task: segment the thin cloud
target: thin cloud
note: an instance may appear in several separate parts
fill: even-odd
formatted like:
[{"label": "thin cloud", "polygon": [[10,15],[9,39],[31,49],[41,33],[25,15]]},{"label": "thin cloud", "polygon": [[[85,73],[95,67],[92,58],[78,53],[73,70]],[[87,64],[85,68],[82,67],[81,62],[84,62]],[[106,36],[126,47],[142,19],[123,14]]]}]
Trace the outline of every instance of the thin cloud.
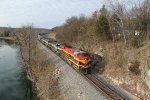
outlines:
[{"label": "thin cloud", "polygon": [[67,18],[73,16],[78,16],[82,13],[88,15],[89,15],[96,10],[97,10],[102,6],[103,2],[100,0],[28,0],[24,1],[20,0],[4,0],[0,1],[0,26],[5,26],[9,25],[13,27],[20,27],[24,24],[32,23],[37,27],[51,28],[64,23]]}]

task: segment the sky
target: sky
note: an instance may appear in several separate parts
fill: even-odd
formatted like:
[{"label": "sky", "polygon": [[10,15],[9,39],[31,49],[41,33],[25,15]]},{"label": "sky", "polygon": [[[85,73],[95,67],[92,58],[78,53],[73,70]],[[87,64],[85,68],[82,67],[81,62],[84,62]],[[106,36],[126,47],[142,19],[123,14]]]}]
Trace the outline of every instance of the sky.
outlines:
[{"label": "sky", "polygon": [[80,16],[81,14],[85,14],[86,16],[90,16],[95,10],[99,10],[105,2],[104,1],[106,0],[0,0],[0,27],[20,27],[24,25],[32,24],[34,27],[43,28],[47,28],[49,29],[63,24],[67,18],[69,18],[72,16]]}]

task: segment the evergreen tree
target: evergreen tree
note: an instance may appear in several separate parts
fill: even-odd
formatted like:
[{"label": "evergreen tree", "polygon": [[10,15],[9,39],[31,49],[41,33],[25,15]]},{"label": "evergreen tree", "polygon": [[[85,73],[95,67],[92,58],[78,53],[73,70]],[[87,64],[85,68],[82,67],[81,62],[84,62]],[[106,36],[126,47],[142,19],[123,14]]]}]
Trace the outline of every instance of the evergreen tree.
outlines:
[{"label": "evergreen tree", "polygon": [[97,22],[96,26],[96,30],[99,35],[101,38],[102,39],[112,39],[112,37],[110,31],[109,23],[107,17],[103,15],[100,15],[100,16]]},{"label": "evergreen tree", "polygon": [[108,15],[108,11],[105,6],[104,4],[103,6],[100,10],[100,14],[107,17]]}]

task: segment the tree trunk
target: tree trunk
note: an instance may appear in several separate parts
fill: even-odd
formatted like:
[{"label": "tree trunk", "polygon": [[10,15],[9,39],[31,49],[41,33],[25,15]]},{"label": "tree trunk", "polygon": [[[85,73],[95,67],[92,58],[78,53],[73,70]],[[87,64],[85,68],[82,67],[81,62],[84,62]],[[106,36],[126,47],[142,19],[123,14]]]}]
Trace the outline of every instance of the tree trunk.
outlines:
[{"label": "tree trunk", "polygon": [[121,24],[122,28],[123,36],[125,44],[126,45],[127,44],[126,35],[124,31],[124,27],[123,22],[121,19]]}]

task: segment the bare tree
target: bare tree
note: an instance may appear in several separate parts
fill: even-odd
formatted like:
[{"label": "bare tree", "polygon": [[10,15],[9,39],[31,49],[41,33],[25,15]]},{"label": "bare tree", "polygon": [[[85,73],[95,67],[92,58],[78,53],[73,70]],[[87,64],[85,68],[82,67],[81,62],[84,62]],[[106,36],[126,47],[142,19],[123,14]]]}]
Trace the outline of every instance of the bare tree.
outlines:
[{"label": "bare tree", "polygon": [[122,33],[125,44],[127,44],[127,37],[125,31],[126,28],[125,25],[128,18],[127,13],[128,12],[127,9],[126,4],[122,3],[120,3],[120,2],[116,0],[116,2],[114,3],[112,2],[115,2],[110,0],[109,2],[110,4],[109,5],[112,10],[112,13],[116,15],[118,18],[116,19],[117,18],[111,19],[111,20],[120,26],[121,32]]}]

